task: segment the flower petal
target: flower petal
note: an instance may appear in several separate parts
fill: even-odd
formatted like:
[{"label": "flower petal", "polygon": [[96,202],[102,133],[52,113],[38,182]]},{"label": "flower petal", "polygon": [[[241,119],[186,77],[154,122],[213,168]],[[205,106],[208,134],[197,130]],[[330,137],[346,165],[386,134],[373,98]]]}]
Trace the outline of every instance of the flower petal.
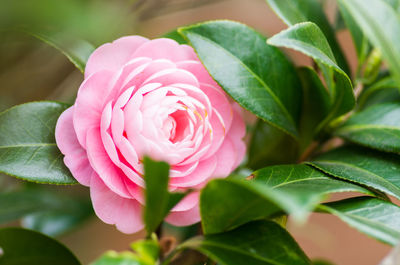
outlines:
[{"label": "flower petal", "polygon": [[140,36],[127,36],[118,39],[111,43],[107,43],[97,48],[90,56],[86,65],[85,72],[85,79],[91,75],[96,72],[103,70],[109,70],[113,72],[117,72],[121,67],[133,58],[133,54],[138,48],[150,40]]},{"label": "flower petal", "polygon": [[65,155],[64,160],[65,165],[67,166],[76,180],[82,185],[89,186],[90,182],[90,178],[93,171],[91,166],[87,157],[86,150],[79,144],[73,125],[73,108],[75,107],[71,107],[63,112],[58,119],[56,127],[55,134],[57,145],[61,152]]},{"label": "flower petal", "polygon": [[118,230],[127,234],[135,233],[143,229],[144,226],[142,220],[142,207],[139,202],[134,199],[128,199],[119,196],[108,188],[102,181],[96,173],[92,174],[90,192],[94,210],[97,216],[104,222],[108,224],[115,224]]}]

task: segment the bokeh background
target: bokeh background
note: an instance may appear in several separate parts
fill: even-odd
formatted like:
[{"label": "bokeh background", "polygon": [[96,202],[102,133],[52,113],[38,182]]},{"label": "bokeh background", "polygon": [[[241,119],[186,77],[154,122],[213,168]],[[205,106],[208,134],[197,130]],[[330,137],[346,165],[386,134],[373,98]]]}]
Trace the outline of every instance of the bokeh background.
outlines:
[{"label": "bokeh background", "polygon": [[[56,100],[72,103],[83,76],[59,51],[20,31],[19,24],[24,24],[36,29],[45,29],[52,32],[62,32],[72,37],[78,37],[89,41],[96,46],[124,35],[137,34],[152,38],[157,37],[179,26],[207,20],[220,19],[230,19],[242,22],[269,36],[273,35],[286,27],[263,0],[126,0],[104,1],[98,0],[0,0],[0,111],[16,104],[37,100]],[[289,221],[289,230],[308,255],[312,258],[323,258],[339,265],[376,265],[390,251],[390,247],[361,234],[333,216],[321,214],[313,214],[304,226],[294,225]],[[122,234],[113,227],[102,223],[93,217],[77,229],[59,238],[82,260],[83,264],[87,264],[108,249],[125,250],[129,248],[129,244],[144,234],[126,235]],[[347,31],[339,31],[338,36],[353,69],[356,64],[356,57],[351,38]],[[311,59],[295,52],[287,52],[298,65],[311,64]],[[336,9],[334,0],[326,0],[324,4],[330,19],[334,24]],[[1,191],[18,183],[5,176],[0,176]],[[81,193],[88,193],[87,189],[80,187],[48,187],[65,192],[75,191]],[[347,195],[335,195],[332,199],[339,199]]]}]

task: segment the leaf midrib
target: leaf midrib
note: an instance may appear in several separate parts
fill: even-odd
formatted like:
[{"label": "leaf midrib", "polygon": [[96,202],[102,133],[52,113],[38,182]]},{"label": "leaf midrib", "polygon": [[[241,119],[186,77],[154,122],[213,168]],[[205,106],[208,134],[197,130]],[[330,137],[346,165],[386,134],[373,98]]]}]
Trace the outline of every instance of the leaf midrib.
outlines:
[{"label": "leaf midrib", "polygon": [[[335,174],[331,173],[317,165],[313,162],[325,164],[336,165],[336,164],[352,168],[366,173],[370,176],[374,177],[381,180],[383,182],[389,184],[389,186],[394,187],[395,190],[399,191],[399,187],[396,186],[396,185],[382,177],[366,169],[361,168],[345,162],[336,161],[332,160],[318,160],[311,162],[311,163],[316,166],[320,169],[327,173],[335,176],[336,177],[348,180],[371,187],[375,188],[377,187],[374,187],[369,184],[363,183],[353,178],[352,179]],[[395,196],[400,197],[400,193]],[[394,193],[393,191],[390,192]]]},{"label": "leaf midrib", "polygon": [[57,144],[55,143],[35,143],[33,144],[24,144],[10,145],[6,145],[0,146],[0,149],[15,148],[32,147],[40,147],[53,146],[57,146]]}]

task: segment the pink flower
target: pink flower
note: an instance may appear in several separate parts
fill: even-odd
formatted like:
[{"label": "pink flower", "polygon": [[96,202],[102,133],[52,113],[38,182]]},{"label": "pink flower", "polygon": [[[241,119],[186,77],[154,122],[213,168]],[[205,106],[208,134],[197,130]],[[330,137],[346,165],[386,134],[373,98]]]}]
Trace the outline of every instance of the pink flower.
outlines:
[{"label": "pink flower", "polygon": [[[64,161],[76,179],[83,185],[89,186],[94,209],[99,218],[109,224],[115,224],[119,230],[125,233],[133,233],[143,228],[141,210],[144,203],[143,192],[144,187],[142,158],[147,155],[154,159],[168,162],[171,166],[169,187],[170,191],[181,191],[189,188],[198,189],[202,187],[211,179],[217,177],[227,177],[239,164],[245,155],[245,146],[243,140],[245,129],[239,106],[231,101],[220,87],[210,76],[191,47],[168,39],[149,40],[139,36],[129,36],[101,46],[90,56],[85,69],[85,79],[79,89],[75,104],[61,115],[57,123],[56,134],[57,145],[65,156]],[[198,205],[198,192],[192,192],[173,208],[166,221],[176,226],[189,225],[200,220]]]}]

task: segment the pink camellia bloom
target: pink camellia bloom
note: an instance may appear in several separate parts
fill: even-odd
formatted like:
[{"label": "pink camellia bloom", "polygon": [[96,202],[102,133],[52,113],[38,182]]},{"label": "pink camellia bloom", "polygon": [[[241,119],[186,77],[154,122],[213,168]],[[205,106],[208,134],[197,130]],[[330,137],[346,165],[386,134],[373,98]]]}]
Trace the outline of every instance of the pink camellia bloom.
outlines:
[{"label": "pink camellia bloom", "polygon": [[[144,181],[142,158],[147,155],[153,159],[166,161],[171,165],[169,187],[170,191],[197,190],[205,185],[212,178],[228,176],[239,164],[244,156],[246,147],[242,139],[246,133],[239,106],[231,101],[220,87],[210,76],[191,47],[186,45],[181,45],[170,39],[159,39],[151,40],[138,36],[129,36],[101,46],[90,57],[85,68],[85,79],[79,89],[75,104],[60,116],[56,129],[56,139],[58,147],[65,156],[64,161],[76,179],[82,184],[90,187],[91,199],[96,213],[100,219],[109,224],[115,224],[119,230],[125,233],[133,233],[143,229],[142,214]],[[199,221],[198,192],[192,192],[173,208],[165,221],[178,226],[189,225]]]}]

